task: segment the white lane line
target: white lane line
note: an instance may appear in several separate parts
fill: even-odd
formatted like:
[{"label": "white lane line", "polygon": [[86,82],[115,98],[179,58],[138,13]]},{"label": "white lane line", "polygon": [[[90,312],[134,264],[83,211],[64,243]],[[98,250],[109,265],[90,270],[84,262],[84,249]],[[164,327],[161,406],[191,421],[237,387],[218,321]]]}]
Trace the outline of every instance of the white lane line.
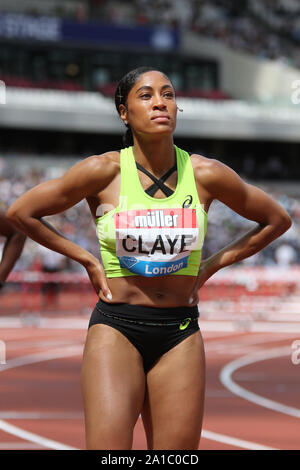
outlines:
[{"label": "white lane line", "polygon": [[20,438],[28,441],[33,442],[44,447],[49,448],[55,450],[77,450],[76,448],[62,444],[58,442],[51,440],[24,430],[20,428],[10,424],[0,419],[0,429],[6,433],[11,434]]},{"label": "white lane line", "polygon": [[229,445],[246,449],[251,450],[279,450],[277,449],[265,446],[252,442],[244,440],[239,439],[234,437],[221,434],[205,430],[202,430],[202,432],[201,436],[206,439],[212,440],[218,442],[224,443]]},{"label": "white lane line", "polygon": [[[272,343],[272,342],[277,343],[280,341],[291,340],[293,335],[288,334],[284,334],[280,335],[275,333],[274,335],[267,333],[266,334],[262,333],[257,334],[252,332],[250,336],[240,336],[236,338],[228,338],[216,339],[207,342],[204,348],[208,351],[220,350],[224,351],[224,347],[226,350],[237,347],[240,348],[246,346],[253,346],[261,344]],[[227,344],[233,339],[234,344]],[[296,338],[299,336],[295,333],[294,337]]]},{"label": "white lane line", "polygon": [[18,352],[21,348],[23,352],[23,350],[36,348],[37,350],[42,349],[52,349],[58,347],[70,346],[74,345],[78,345],[78,339],[60,340],[62,341],[53,340],[51,341],[35,340],[31,338],[27,338],[29,339],[24,341],[12,340],[8,340],[6,343],[7,348],[7,352],[17,350]]},{"label": "white lane line", "polygon": [[208,357],[213,354],[218,355],[234,356],[238,355],[239,357],[243,355],[247,355],[252,353],[261,351],[261,344],[267,345],[269,343],[276,343],[289,340],[290,342],[294,338],[298,338],[298,335],[285,334],[259,333],[250,333],[250,336],[240,336],[231,341],[230,345],[225,337],[221,340],[215,340],[205,343],[205,351]]},{"label": "white lane line", "polygon": [[30,412],[4,411],[0,411],[0,419],[13,420],[54,420],[79,419],[83,419],[83,413],[75,412],[71,412],[67,413],[63,412],[59,413],[35,412]]},{"label": "white lane line", "polygon": [[[0,366],[0,371],[2,371],[25,365],[61,358],[74,356],[82,354],[82,345],[63,348],[52,351],[41,353],[32,354],[27,356],[8,360],[7,364]],[[44,447],[56,450],[79,450],[74,447],[65,445],[53,440],[48,439],[36,434],[24,430],[8,423],[3,420],[0,420],[0,430],[28,441],[33,442]]]},{"label": "white lane line", "polygon": [[36,450],[43,449],[44,447],[39,445],[35,445],[31,443],[23,442],[19,441],[17,442],[1,442],[0,445],[0,450]]},{"label": "white lane line", "polygon": [[48,352],[43,352],[35,353],[28,355],[12,359],[8,359],[6,364],[0,366],[0,372],[13,368],[26,365],[45,361],[77,355],[80,355],[83,351],[83,345],[74,345],[67,347],[58,349]]},{"label": "white lane line", "polygon": [[291,347],[285,347],[276,348],[269,350],[265,350],[261,351],[241,357],[229,363],[221,370],[219,378],[223,385],[234,394],[243,398],[260,406],[298,418],[300,418],[300,409],[285,405],[252,392],[234,382],[232,378],[233,373],[243,367],[251,364],[287,355],[291,355]]},{"label": "white lane line", "polygon": [[88,325],[89,319],[73,318],[56,318],[52,319],[48,318],[43,318],[39,319],[36,323],[32,322],[30,323],[29,321],[26,323],[21,319],[17,317],[11,317],[13,318],[5,317],[0,318],[0,327],[3,328],[19,329],[22,328],[29,328],[54,329],[61,329],[78,330],[87,329]]},{"label": "white lane line", "polygon": [[250,322],[249,327],[245,328],[238,326],[236,322],[228,321],[201,321],[200,319],[199,324],[201,331],[215,331],[236,332],[245,333],[249,332],[254,333],[262,332],[279,333],[300,333],[300,322],[294,323],[288,323]]}]

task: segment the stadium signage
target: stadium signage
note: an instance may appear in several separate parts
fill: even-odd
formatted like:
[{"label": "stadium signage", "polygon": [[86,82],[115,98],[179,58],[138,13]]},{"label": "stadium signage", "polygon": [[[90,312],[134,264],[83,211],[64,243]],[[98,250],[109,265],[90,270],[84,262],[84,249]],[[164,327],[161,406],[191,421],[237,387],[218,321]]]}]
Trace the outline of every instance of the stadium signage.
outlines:
[{"label": "stadium signage", "polygon": [[176,49],[179,45],[179,31],[164,27],[144,27],[124,25],[115,25],[90,21],[92,22],[78,22],[65,20],[55,17],[38,17],[22,14],[11,14],[10,13],[0,15],[0,37],[9,39],[60,42],[65,41],[80,44],[118,45],[145,47],[155,49]]},{"label": "stadium signage", "polygon": [[27,39],[49,41],[57,41],[61,39],[61,25],[62,21],[58,18],[52,17],[36,17],[20,14],[5,14],[0,16],[0,36],[11,39]]}]

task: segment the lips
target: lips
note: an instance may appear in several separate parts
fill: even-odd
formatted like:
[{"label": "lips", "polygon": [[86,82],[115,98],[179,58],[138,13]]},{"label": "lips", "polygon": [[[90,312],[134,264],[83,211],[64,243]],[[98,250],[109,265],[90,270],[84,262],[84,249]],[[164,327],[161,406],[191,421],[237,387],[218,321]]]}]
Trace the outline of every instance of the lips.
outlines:
[{"label": "lips", "polygon": [[169,115],[163,114],[158,114],[160,115],[156,115],[151,118],[151,120],[158,120],[165,121],[169,121],[170,118]]}]

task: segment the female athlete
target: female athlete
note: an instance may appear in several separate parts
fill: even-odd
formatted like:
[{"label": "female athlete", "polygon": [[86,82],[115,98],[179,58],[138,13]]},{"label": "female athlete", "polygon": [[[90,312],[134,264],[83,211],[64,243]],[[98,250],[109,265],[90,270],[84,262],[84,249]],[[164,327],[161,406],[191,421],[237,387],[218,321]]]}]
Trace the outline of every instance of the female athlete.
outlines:
[{"label": "female athlete", "polygon": [[[178,110],[173,86],[165,74],[152,68],[139,68],[128,73],[118,84],[115,96],[116,108],[127,129],[124,149],[89,157],[74,165],[62,177],[37,185],[13,203],[6,214],[13,223],[35,241],[84,265],[99,299],[90,319],[83,358],[81,382],[84,404],[87,449],[131,449],[134,427],[141,413],[149,449],[197,449],[200,441],[205,392],[205,360],[203,343],[198,323],[198,289],[216,272],[258,252],[286,231],[292,225],[289,215],[279,204],[260,189],[243,181],[232,169],[216,160],[187,152],[174,145],[173,138]],[[242,216],[257,223],[253,229],[200,264],[208,210],[215,198]],[[96,223],[101,249],[102,263],[91,254],[56,231],[43,218],[66,210],[85,198]]]}]

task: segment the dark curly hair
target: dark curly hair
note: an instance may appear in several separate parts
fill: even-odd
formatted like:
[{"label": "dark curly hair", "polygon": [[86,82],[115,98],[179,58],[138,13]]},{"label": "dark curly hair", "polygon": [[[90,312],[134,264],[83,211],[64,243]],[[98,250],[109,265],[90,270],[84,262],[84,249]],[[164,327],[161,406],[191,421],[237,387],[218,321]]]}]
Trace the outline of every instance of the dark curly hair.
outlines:
[{"label": "dark curly hair", "polygon": [[[157,71],[161,73],[167,77],[165,73],[155,67],[143,66],[130,71],[119,81],[115,93],[115,105],[118,113],[120,116],[120,112],[119,108],[122,103],[127,111],[127,98],[130,91],[137,81],[140,76],[145,73],[151,71]],[[125,124],[127,128],[122,140],[125,147],[133,146],[134,142],[133,139],[133,135],[129,124]]]}]

